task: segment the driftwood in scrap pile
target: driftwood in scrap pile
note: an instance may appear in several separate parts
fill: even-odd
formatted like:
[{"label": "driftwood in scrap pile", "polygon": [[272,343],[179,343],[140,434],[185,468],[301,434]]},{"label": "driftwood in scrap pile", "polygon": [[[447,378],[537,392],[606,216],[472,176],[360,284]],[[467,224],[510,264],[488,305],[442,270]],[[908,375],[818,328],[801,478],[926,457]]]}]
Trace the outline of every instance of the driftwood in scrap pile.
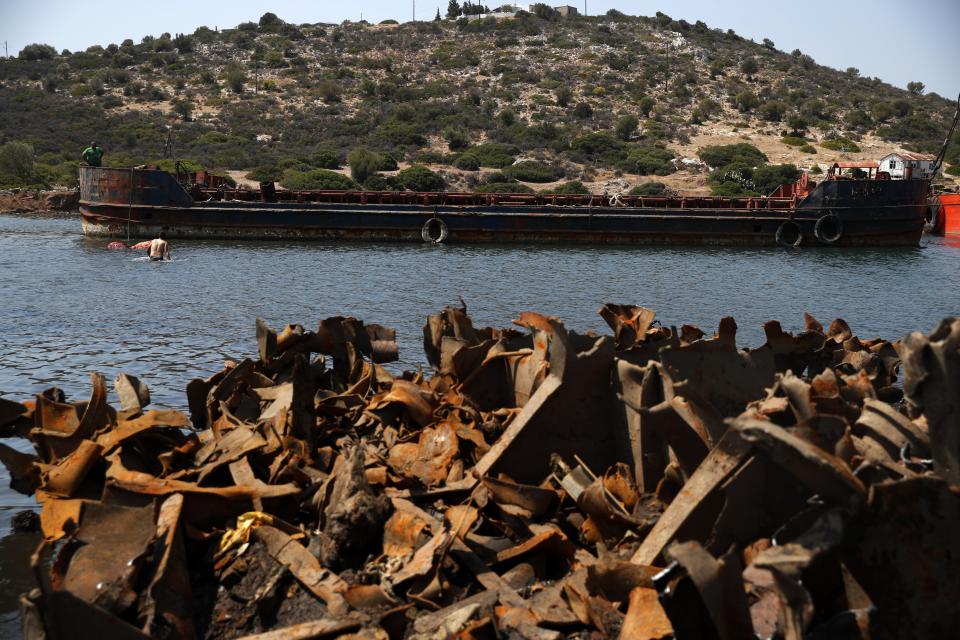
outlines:
[{"label": "driftwood in scrap pile", "polygon": [[737,350],[735,321],[725,317],[713,338],[694,327],[662,328],[644,308],[608,304],[601,311],[615,335],[577,335],[552,318],[522,313],[515,329],[474,328],[464,309],[447,308],[424,325],[424,350],[436,373],[394,375],[380,365],[397,357],[393,331],[347,318],[329,318],[314,332],[292,324],[279,333],[257,321],[259,359],[228,363],[222,372],[187,385],[190,417],[173,410],[149,410],[149,391],[138,379],[122,376],[115,382],[121,409],[108,406],[105,379],[94,373],[90,401],[69,403],[56,387],[25,403],[0,400],[2,434],[31,439],[36,456],[0,446],[14,489],[37,495],[45,539],[32,558],[38,587],[21,599],[25,638],[235,637],[492,638],[620,637],[625,638],[876,638],[949,637],[960,625],[960,404],[960,320],[946,320],[929,335],[916,333],[897,343],[858,339],[841,319],[824,328],[808,315],[804,332],[792,336],[770,321],[762,348]]}]

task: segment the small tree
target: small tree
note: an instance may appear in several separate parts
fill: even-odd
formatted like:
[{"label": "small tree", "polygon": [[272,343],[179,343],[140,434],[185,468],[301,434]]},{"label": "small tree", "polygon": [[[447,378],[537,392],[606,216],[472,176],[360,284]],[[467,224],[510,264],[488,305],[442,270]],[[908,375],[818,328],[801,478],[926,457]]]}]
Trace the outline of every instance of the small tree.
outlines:
[{"label": "small tree", "polygon": [[573,111],[574,116],[580,119],[585,119],[589,118],[593,116],[593,110],[589,103],[585,102],[579,102],[575,107]]},{"label": "small tree", "polygon": [[338,83],[329,79],[325,79],[318,84],[317,89],[324,101],[329,104],[340,102],[342,90]]},{"label": "small tree", "polygon": [[909,82],[907,85],[907,89],[910,94],[915,96],[919,96],[923,94],[925,87],[924,83],[917,81],[913,82]]},{"label": "small tree", "polygon": [[180,98],[173,101],[172,106],[173,111],[185,121],[190,121],[191,119],[193,106],[192,101],[187,98]]},{"label": "small tree", "polygon": [[350,152],[347,158],[351,173],[352,178],[357,182],[362,183],[379,169],[383,162],[381,157],[365,148],[356,148]]},{"label": "small tree", "polygon": [[504,127],[508,127],[513,125],[516,121],[516,114],[513,110],[508,107],[504,109],[498,114],[498,118],[501,123]]},{"label": "small tree", "polygon": [[34,150],[32,146],[28,144],[19,142],[8,142],[0,147],[0,174],[12,176],[22,181],[28,181],[33,177],[34,169]]},{"label": "small tree", "polygon": [[260,17],[259,22],[259,26],[262,28],[266,28],[278,26],[283,24],[283,21],[275,14],[271,12],[266,12]]},{"label": "small tree", "polygon": [[531,8],[533,13],[538,17],[545,20],[555,20],[560,18],[560,13],[552,7],[544,3],[535,3]]},{"label": "small tree", "polygon": [[560,85],[555,91],[556,101],[557,105],[564,108],[568,107],[573,97],[572,90],[566,85]]},{"label": "small tree", "polygon": [[791,134],[802,138],[807,131],[809,124],[805,118],[797,114],[793,114],[787,118],[787,126],[791,129]]},{"label": "small tree", "polygon": [[456,19],[462,14],[461,8],[457,0],[449,0],[446,15],[448,19]]},{"label": "small tree", "polygon": [[248,79],[245,71],[242,65],[238,62],[231,62],[227,67],[225,73],[225,80],[233,92],[239,94],[243,92],[244,86]]},{"label": "small tree", "polygon": [[739,111],[744,113],[749,112],[758,106],[759,100],[756,94],[749,90],[744,90],[736,94],[734,101],[735,105]]},{"label": "small tree", "polygon": [[762,105],[759,110],[759,114],[766,120],[772,122],[777,122],[781,121],[785,114],[787,109],[787,105],[780,101],[775,100],[771,100]]},{"label": "small tree", "polygon": [[22,60],[34,61],[44,59],[50,59],[56,56],[56,51],[52,46],[44,44],[31,44],[26,46],[19,52],[18,57]]},{"label": "small tree", "polygon": [[639,120],[635,115],[629,114],[620,118],[617,122],[615,129],[615,133],[618,139],[626,141],[629,140],[636,131],[639,124]]},{"label": "small tree", "polygon": [[448,143],[449,149],[455,151],[464,149],[468,147],[470,143],[469,137],[467,133],[463,128],[451,125],[447,127],[443,130],[443,137]]},{"label": "small tree", "polygon": [[762,42],[764,47],[768,49],[773,50],[775,49],[775,44],[772,40],[768,38],[764,38]]},{"label": "small tree", "polygon": [[759,71],[759,65],[755,58],[748,58],[742,61],[740,66],[740,70],[746,75],[748,79],[752,79],[752,76]]},{"label": "small tree", "polygon": [[656,104],[654,98],[647,96],[645,96],[638,101],[638,109],[641,115],[649,118]]}]

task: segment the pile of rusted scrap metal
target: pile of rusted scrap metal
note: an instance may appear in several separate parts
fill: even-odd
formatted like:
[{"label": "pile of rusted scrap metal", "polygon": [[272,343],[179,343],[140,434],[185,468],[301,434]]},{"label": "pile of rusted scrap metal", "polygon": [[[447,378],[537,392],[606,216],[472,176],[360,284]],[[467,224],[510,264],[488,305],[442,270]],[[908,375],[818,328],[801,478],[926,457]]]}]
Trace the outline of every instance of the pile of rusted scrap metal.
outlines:
[{"label": "pile of rusted scrap metal", "polygon": [[31,559],[38,587],[21,599],[25,638],[217,638],[253,634],[260,638],[769,638],[953,638],[960,623],[960,319],[945,320],[930,334],[914,333],[899,342],[858,339],[841,319],[825,329],[810,316],[797,336],[769,321],[760,348],[737,350],[734,319],[725,318],[712,338],[693,326],[663,327],[645,308],[608,304],[600,310],[614,336],[570,333],[557,319],[524,312],[511,329],[475,328],[461,307],[430,316],[424,328],[425,355],[435,371],[395,374],[381,365],[397,357],[394,332],[341,316],[324,320],[315,333],[293,324],[278,333],[257,321],[259,359],[228,362],[222,372],[186,386],[190,416],[171,410],[147,410],[149,391],[138,379],[121,375],[114,385],[121,409],[109,406],[104,378],[94,373],[90,401],[67,402],[61,389],[51,388],[29,402],[0,401],[2,435],[30,438],[38,455],[0,449],[16,490],[37,495],[44,541]]}]

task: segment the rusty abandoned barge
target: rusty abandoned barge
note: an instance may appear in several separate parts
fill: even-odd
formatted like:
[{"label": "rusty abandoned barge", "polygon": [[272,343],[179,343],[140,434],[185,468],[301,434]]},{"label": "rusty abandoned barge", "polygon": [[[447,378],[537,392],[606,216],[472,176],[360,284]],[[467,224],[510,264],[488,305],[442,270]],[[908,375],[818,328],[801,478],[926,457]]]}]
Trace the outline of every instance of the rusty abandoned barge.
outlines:
[{"label": "rusty abandoned barge", "polygon": [[892,180],[871,173],[864,179],[853,179],[833,173],[817,184],[805,174],[796,184],[784,185],[768,197],[671,196],[594,196],[564,195],[275,190],[270,182],[257,191],[228,188],[221,179],[204,172],[177,175],[151,168],[106,168],[80,167],[80,208],[84,235],[120,238],[153,238],[162,230],[171,238],[335,240],[352,240],[472,243],[479,242],[784,246],[917,246],[926,220],[929,183],[926,179]]}]

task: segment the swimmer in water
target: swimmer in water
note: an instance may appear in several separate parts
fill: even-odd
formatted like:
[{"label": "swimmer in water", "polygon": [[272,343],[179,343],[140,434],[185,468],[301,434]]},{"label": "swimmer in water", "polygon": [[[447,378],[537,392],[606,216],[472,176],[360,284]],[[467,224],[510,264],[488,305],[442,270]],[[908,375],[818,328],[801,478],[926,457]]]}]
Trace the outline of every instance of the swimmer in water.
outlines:
[{"label": "swimmer in water", "polygon": [[149,249],[149,257],[151,261],[170,260],[169,247],[165,237],[165,233],[161,231],[159,234],[158,238],[151,241]]}]

